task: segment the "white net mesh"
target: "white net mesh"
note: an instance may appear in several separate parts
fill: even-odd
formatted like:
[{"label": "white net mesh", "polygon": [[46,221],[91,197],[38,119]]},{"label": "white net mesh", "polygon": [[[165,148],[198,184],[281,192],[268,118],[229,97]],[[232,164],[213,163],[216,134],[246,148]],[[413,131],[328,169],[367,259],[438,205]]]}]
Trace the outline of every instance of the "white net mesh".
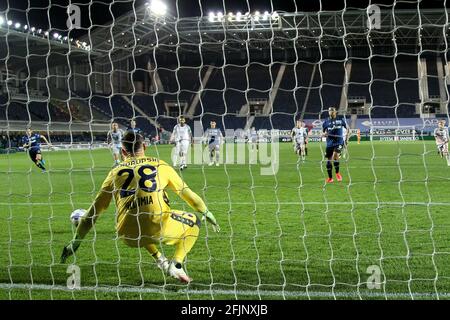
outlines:
[{"label": "white net mesh", "polygon": [[[445,151],[437,155],[433,134],[440,118],[448,121],[448,87],[447,36],[449,27],[446,1],[436,1],[433,8],[417,3],[398,1],[388,5],[353,6],[349,2],[308,4],[243,1],[240,5],[219,1],[215,8],[201,0],[195,3],[152,1],[146,4],[139,1],[78,2],[36,5],[32,2],[0,6],[1,141],[0,148],[0,299],[70,298],[210,299],[343,299],[448,298],[449,229],[447,188],[450,180]],[[146,138],[148,153],[180,168],[185,155],[187,170],[177,170],[192,190],[201,196],[223,229],[217,234],[203,222],[198,239],[183,266],[194,281],[186,286],[160,271],[146,250],[127,247],[115,231],[117,209],[112,203],[83,241],[79,251],[64,264],[60,263],[61,251],[76,231],[69,217],[74,210],[89,207],[114,161],[106,135],[114,121],[125,131],[138,128]],[[343,182],[337,182],[334,162],[332,172],[335,182],[328,184],[322,124],[332,106],[347,120],[350,140],[339,161]],[[293,151],[291,129],[302,119],[309,132],[305,161]],[[184,115],[193,134],[193,144],[168,145],[179,115]],[[26,127],[46,137],[52,148],[41,137],[43,162],[34,150],[23,148]],[[205,130],[210,127],[213,120],[224,136],[222,144],[205,139]],[[168,191],[171,209],[194,211],[173,193]],[[162,245],[160,251],[169,257],[174,254],[174,247]],[[213,150],[221,155],[217,162]]]}]

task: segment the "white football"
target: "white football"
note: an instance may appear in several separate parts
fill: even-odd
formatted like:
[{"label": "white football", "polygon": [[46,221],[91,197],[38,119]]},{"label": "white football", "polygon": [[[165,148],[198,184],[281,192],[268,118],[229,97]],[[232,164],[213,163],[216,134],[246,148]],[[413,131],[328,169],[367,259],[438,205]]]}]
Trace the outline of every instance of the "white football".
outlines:
[{"label": "white football", "polygon": [[76,227],[77,227],[82,217],[86,214],[86,210],[84,209],[77,209],[73,211],[70,216],[71,223]]}]

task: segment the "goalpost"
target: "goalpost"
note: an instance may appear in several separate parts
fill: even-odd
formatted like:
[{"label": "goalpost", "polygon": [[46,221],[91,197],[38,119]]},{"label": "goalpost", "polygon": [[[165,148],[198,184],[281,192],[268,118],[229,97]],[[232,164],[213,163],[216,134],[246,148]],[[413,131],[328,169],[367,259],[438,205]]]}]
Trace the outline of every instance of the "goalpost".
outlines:
[{"label": "goalpost", "polygon": [[[327,0],[318,5],[290,3],[279,9],[272,3],[261,7],[249,0],[234,9],[224,0],[215,8],[209,8],[206,1],[178,1],[151,0],[146,4],[136,1],[114,1],[110,4],[72,2],[70,6],[36,7],[29,1],[25,8],[0,8],[0,69],[1,79],[0,118],[0,299],[373,299],[441,299],[450,297],[448,195],[450,172],[436,154],[435,145],[413,126],[372,126],[365,142],[355,122],[358,117],[412,118],[416,102],[427,102],[437,91],[441,105],[439,115],[448,120],[448,9],[422,9],[419,3],[404,11],[397,3],[354,8],[344,3],[340,10],[329,10]],[[203,198],[220,223],[221,232],[216,234],[203,222],[197,242],[187,258],[185,268],[194,281],[184,286],[160,272],[151,256],[142,250],[126,247],[115,232],[116,209],[114,203],[102,214],[74,257],[66,264],[60,263],[61,250],[75,232],[69,216],[76,209],[88,209],[113,164],[101,132],[107,133],[113,121],[125,130],[133,119],[150,143],[146,153],[169,162],[172,146],[158,143],[173,129],[179,115],[184,115],[194,134],[187,171],[178,171],[187,184]],[[347,157],[341,160],[342,183],[325,184],[324,152],[321,124],[331,106],[347,117],[350,133],[359,143],[350,143]],[[22,135],[29,125],[52,141],[56,138],[55,122],[66,135],[59,151],[41,153],[47,162],[47,173],[42,175],[26,155],[20,151]],[[196,162],[196,146],[213,119],[224,134],[220,167],[210,167],[203,161]],[[307,159],[300,166],[290,144],[290,131],[299,119],[312,126]],[[364,106],[354,118],[346,114],[350,96],[364,97]],[[168,192],[171,208],[192,212],[174,193]],[[78,152],[74,138],[80,127],[87,135]],[[173,254],[171,247],[162,248],[166,256]],[[262,133],[252,142],[251,131]]]}]

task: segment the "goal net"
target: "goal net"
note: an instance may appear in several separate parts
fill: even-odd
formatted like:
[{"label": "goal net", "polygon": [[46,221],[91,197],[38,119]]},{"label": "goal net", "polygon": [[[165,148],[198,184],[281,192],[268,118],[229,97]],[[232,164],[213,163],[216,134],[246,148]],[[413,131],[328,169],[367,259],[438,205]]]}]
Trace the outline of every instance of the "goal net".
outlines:
[{"label": "goal net", "polygon": [[[432,8],[423,3],[399,1],[386,4],[353,5],[346,1],[261,2],[195,1],[80,1],[48,6],[28,1],[0,6],[0,191],[0,299],[447,299],[450,279],[448,196],[450,170],[439,154],[433,137],[439,118],[448,122],[448,14],[445,1],[435,1]],[[113,122],[125,132],[138,130],[145,137],[147,155],[165,160],[202,199],[218,221],[222,231],[215,233],[209,223],[203,220],[196,243],[181,265],[193,281],[186,285],[157,268],[157,263],[145,248],[129,248],[115,229],[119,211],[114,202],[101,214],[75,254],[61,264],[62,251],[76,233],[73,211],[90,207],[112,167],[121,161],[121,152],[110,132]],[[323,129],[330,107],[335,107],[339,118],[347,124],[349,140],[337,161],[340,137],[328,148]],[[164,196],[171,209],[197,213],[168,187]],[[193,134],[184,145],[180,139],[185,129],[174,129],[180,121],[182,115]],[[156,239],[157,248],[168,258],[175,256],[177,249]],[[293,130],[297,122],[309,132],[300,138]],[[142,198],[130,207],[148,205],[151,200]],[[335,182],[326,183],[328,164]],[[42,142],[41,154],[30,144]],[[342,181],[336,179],[339,164]]]}]

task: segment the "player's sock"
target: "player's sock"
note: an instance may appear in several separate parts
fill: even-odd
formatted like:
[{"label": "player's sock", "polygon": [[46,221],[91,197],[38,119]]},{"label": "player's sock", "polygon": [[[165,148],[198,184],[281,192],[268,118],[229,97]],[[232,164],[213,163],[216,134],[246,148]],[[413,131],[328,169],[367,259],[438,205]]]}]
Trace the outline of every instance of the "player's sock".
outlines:
[{"label": "player's sock", "polygon": [[161,257],[162,256],[161,252],[160,252],[155,244],[150,244],[145,247],[150,254],[155,258],[155,260]]},{"label": "player's sock", "polygon": [[216,163],[217,163],[218,165],[220,156],[219,152],[215,152]]},{"label": "player's sock", "polygon": [[328,176],[331,180],[332,176],[332,166],[331,161],[327,161],[327,166],[326,164]]},{"label": "player's sock", "polygon": [[214,153],[212,152],[210,152],[210,163],[212,163],[214,158]]},{"label": "player's sock", "polygon": [[186,256],[190,251],[194,245],[197,240],[199,233],[199,229],[200,228],[195,225],[194,227],[187,228],[184,234],[181,238],[176,245],[173,260],[179,263],[183,262]]},{"label": "player's sock", "polygon": [[309,148],[305,147],[305,156],[309,155],[308,154],[308,149]]},{"label": "player's sock", "polygon": [[339,163],[340,165],[339,161],[334,161],[334,165],[336,174],[339,173]]}]

